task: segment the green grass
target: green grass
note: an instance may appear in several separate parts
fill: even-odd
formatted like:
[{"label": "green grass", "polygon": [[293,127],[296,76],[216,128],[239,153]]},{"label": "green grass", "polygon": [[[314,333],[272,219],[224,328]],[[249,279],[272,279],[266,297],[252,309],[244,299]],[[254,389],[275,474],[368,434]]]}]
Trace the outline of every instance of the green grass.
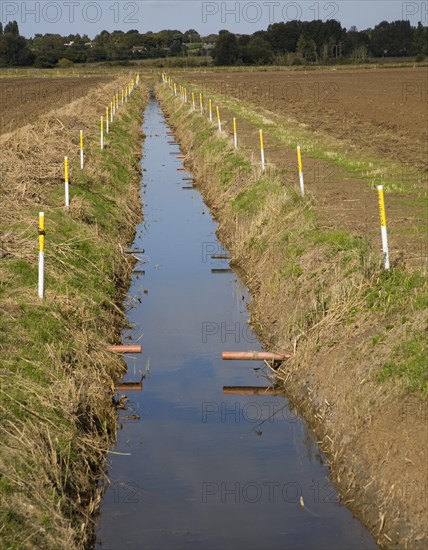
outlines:
[{"label": "green grass", "polygon": [[399,344],[393,351],[393,355],[394,359],[384,364],[381,369],[378,375],[379,381],[383,382],[391,378],[400,380],[404,387],[406,392],[411,393],[417,392],[424,398],[428,398],[428,355],[426,343],[427,336],[426,331],[421,331],[412,334],[410,338]]}]

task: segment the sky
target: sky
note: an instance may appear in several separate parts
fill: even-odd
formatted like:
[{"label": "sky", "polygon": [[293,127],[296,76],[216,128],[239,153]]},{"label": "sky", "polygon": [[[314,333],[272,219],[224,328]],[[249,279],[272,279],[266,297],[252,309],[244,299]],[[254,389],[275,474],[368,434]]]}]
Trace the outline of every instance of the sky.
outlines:
[{"label": "sky", "polygon": [[0,0],[0,20],[4,24],[11,20],[17,20],[21,35],[31,37],[37,33],[86,34],[92,38],[103,30],[109,31],[118,30],[127,31],[135,28],[142,33],[149,31],[156,32],[165,29],[176,29],[183,32],[189,29],[194,29],[204,36],[225,29],[241,34],[251,34],[256,31],[266,29],[269,24],[297,19],[302,21],[337,19],[346,29],[354,25],[360,30],[374,26],[383,20],[392,21],[404,19],[408,20],[415,26],[420,20],[424,25],[428,25],[428,0],[403,1],[391,0],[302,0],[291,1],[273,0],[247,1],[151,0]]}]

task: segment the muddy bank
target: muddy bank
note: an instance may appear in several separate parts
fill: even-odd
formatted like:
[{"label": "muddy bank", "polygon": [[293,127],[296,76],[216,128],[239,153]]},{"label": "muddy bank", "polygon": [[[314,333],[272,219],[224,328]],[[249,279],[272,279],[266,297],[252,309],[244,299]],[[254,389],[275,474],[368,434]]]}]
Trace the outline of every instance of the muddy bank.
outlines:
[{"label": "muddy bank", "polygon": [[425,306],[410,300],[404,280],[410,280],[410,275],[398,271],[390,278],[385,277],[373,252],[350,240],[338,246],[331,235],[309,241],[308,235],[316,234],[316,208],[310,201],[302,203],[294,190],[284,188],[277,173],[261,177],[257,170],[246,165],[243,159],[236,160],[228,135],[219,140],[216,130],[197,114],[189,115],[189,107],[172,98],[171,93],[159,85],[158,93],[186,153],[186,158],[207,201],[219,222],[218,236],[232,252],[233,261],[242,269],[253,299],[251,306],[252,324],[269,351],[294,351],[295,355],[280,369],[278,376],[301,413],[312,427],[322,448],[328,455],[333,476],[344,501],[369,529],[382,548],[424,548],[426,543],[426,403],[417,392],[382,375],[386,366],[395,360],[398,345],[424,329]]}]

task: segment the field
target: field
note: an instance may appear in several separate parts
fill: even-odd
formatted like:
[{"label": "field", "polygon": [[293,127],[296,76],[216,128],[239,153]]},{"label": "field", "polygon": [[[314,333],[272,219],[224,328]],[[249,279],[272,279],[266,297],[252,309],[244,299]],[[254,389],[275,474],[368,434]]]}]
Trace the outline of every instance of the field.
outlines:
[{"label": "field", "polygon": [[369,238],[377,245],[379,241],[377,203],[374,191],[377,184],[384,184],[387,195],[387,210],[393,255],[409,264],[418,266],[426,262],[426,224],[427,142],[427,69],[373,69],[359,70],[251,72],[247,71],[177,72],[177,80],[186,82],[220,105],[223,126],[230,135],[233,115],[237,117],[240,146],[253,156],[258,154],[258,127],[264,130],[266,157],[269,164],[285,170],[287,180],[296,181],[296,162],[294,148],[299,143],[302,147],[306,187],[317,202],[319,214],[325,225],[334,229],[345,229]]},{"label": "field", "polygon": [[87,94],[91,88],[107,83],[112,79],[106,76],[90,76],[86,77],[76,77],[58,78],[54,77],[42,78],[38,77],[28,78],[0,78],[0,134],[12,131],[24,125],[34,122],[39,115],[72,102]]},{"label": "field", "polygon": [[[174,127],[193,175],[219,223],[219,233],[234,262],[244,272],[252,298],[252,323],[268,350],[294,350],[293,357],[277,375],[314,430],[331,463],[333,476],[344,498],[385,547],[424,548],[427,383],[426,370],[426,152],[427,122],[425,69],[390,69],[310,71],[175,70],[173,80],[203,94],[203,115],[182,102],[152,71],[134,97],[118,112],[102,152],[99,145],[99,118],[113,94],[135,75],[121,72],[84,75],[0,78],[0,201],[2,218],[0,252],[1,447],[0,470],[5,473],[0,492],[5,505],[0,517],[6,528],[1,532],[8,548],[57,548],[60,539],[64,548],[90,547],[94,514],[99,506],[98,470],[117,428],[111,392],[124,366],[121,360],[108,352],[105,344],[118,342],[124,319],[120,309],[132,265],[121,251],[130,244],[140,212],[140,115],[156,78],[158,96]],[[46,294],[42,304],[37,297],[37,214],[42,208],[46,213]],[[385,186],[392,269],[383,271],[376,184]],[[71,201],[69,212],[64,207],[63,156],[70,157]],[[300,197],[295,147],[302,146],[306,196]],[[208,97],[220,109],[223,132],[207,121]],[[260,171],[259,128],[264,131],[267,171]],[[85,170],[79,166],[79,129],[85,134]],[[233,150],[232,117],[238,122],[238,151]]]}]

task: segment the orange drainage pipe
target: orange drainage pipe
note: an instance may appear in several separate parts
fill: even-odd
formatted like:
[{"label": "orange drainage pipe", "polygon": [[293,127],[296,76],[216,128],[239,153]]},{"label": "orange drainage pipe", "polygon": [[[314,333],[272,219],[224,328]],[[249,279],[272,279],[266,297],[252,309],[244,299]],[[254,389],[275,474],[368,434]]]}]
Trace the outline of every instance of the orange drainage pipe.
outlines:
[{"label": "orange drainage pipe", "polygon": [[247,352],[222,352],[222,360],[249,360],[272,361],[282,361],[291,357],[292,357],[292,353],[279,354],[268,352],[260,352],[251,351]]},{"label": "orange drainage pipe", "polygon": [[125,383],[117,384],[115,387],[115,391],[142,391],[143,387],[141,382],[136,382],[132,383]]},{"label": "orange drainage pipe", "polygon": [[178,159],[182,159],[186,158],[185,155],[177,155],[176,158]]},{"label": "orange drainage pipe", "polygon": [[141,353],[142,351],[142,346],[138,345],[116,345],[114,346],[109,346],[108,349],[109,351],[117,353]]},{"label": "orange drainage pipe", "polygon": [[175,169],[179,172],[186,172],[187,170],[183,168],[182,168]]}]

